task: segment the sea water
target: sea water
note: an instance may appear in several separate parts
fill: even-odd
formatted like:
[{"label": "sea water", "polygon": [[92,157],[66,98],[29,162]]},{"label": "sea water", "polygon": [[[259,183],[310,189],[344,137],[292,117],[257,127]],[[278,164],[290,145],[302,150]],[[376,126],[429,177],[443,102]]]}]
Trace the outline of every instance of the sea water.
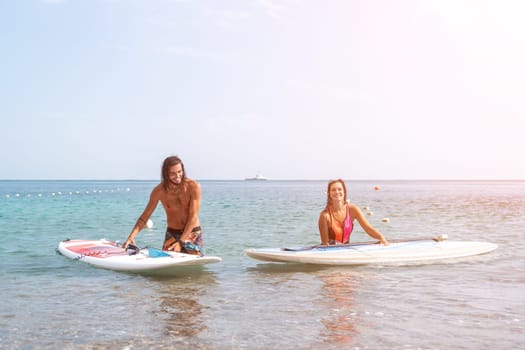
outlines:
[{"label": "sea water", "polygon": [[[202,181],[202,204],[200,214],[206,254],[222,256],[223,261],[203,268],[195,273],[166,278],[140,276],[99,269],[58,255],[54,250],[63,239],[107,239],[124,241],[145,205],[155,181],[0,181],[0,349],[183,349],[506,349],[521,348],[525,343],[525,263],[523,245],[525,229],[525,181],[348,181],[349,199],[363,208],[369,221],[389,239],[420,237],[448,234],[450,240],[488,241],[500,245],[497,250],[488,254],[452,261],[428,264],[345,267],[329,267],[267,263],[250,259],[243,253],[246,248],[298,246],[318,244],[317,218],[326,201],[326,181]],[[160,204],[152,217],[153,227],[142,231],[136,240],[140,246],[161,246],[164,235],[165,217]],[[351,240],[361,241],[370,239],[357,224]]]}]

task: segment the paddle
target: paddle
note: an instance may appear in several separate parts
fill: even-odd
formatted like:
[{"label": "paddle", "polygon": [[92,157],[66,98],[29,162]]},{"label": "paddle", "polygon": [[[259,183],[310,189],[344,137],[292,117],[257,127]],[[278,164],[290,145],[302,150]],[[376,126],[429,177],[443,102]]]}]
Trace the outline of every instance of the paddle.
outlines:
[{"label": "paddle", "polygon": [[[379,241],[375,242],[367,241],[369,242],[358,242],[346,244],[326,245],[318,245],[310,246],[295,248],[281,248],[281,250],[286,251],[304,251],[316,249],[321,248],[325,249],[336,248],[340,248],[356,246],[375,244],[379,244]],[[403,239],[389,240],[389,243],[397,243],[418,241],[433,240],[437,242],[443,241],[448,239],[448,235],[444,234],[442,234],[432,237],[424,237]]]}]

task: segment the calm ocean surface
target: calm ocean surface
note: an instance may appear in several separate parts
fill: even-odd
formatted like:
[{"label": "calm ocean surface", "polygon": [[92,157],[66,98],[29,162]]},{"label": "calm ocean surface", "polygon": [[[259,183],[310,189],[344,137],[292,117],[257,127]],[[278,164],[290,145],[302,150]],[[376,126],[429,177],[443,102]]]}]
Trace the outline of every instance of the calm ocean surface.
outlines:
[{"label": "calm ocean surface", "polygon": [[[0,181],[0,349],[13,349],[257,349],[515,349],[525,347],[525,181],[347,181],[351,201],[374,212],[368,219],[389,239],[448,234],[450,240],[481,240],[500,244],[493,253],[453,262],[404,266],[323,267],[264,263],[247,258],[242,252],[248,248],[318,244],[317,217],[325,202],[326,181],[201,181],[203,197],[200,215],[207,255],[220,255],[224,262],[207,266],[197,274],[168,278],[145,277],[97,269],[56,254],[55,248],[62,239],[108,239],[124,241],[144,207],[155,181]],[[163,209],[159,206],[152,219],[156,227],[143,231],[136,240],[139,245],[161,246],[165,225]],[[352,237],[354,241],[369,240],[357,224]],[[389,223],[381,222],[384,217],[391,218]]]}]

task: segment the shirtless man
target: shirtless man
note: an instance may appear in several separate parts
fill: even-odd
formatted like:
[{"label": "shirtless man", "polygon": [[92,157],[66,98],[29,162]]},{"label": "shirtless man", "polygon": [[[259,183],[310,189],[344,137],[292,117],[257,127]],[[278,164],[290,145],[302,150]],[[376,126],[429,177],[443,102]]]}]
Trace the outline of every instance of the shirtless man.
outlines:
[{"label": "shirtless man", "polygon": [[160,201],[165,210],[167,219],[167,228],[163,245],[163,250],[170,250],[174,251],[202,255],[201,251],[202,243],[202,234],[198,215],[201,199],[201,189],[199,183],[186,177],[183,163],[181,159],[175,156],[170,156],[164,160],[162,167],[162,181],[151,192],[149,200],[142,214],[138,219],[129,236],[122,246],[125,248],[130,244],[135,244],[134,238],[143,228],[154,211]]}]

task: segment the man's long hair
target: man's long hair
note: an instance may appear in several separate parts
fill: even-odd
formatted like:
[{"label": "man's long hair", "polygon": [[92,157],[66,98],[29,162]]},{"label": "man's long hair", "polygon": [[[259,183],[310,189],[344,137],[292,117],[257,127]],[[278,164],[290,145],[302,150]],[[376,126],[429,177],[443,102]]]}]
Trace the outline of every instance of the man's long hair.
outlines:
[{"label": "man's long hair", "polygon": [[183,174],[182,175],[182,179],[181,183],[183,184],[186,180],[186,173],[183,162],[182,161],[179,157],[175,156],[170,156],[165,159],[162,166],[161,175],[162,183],[165,190],[168,191],[171,186],[171,182],[169,178],[169,169],[173,166],[179,164],[181,164]]}]

